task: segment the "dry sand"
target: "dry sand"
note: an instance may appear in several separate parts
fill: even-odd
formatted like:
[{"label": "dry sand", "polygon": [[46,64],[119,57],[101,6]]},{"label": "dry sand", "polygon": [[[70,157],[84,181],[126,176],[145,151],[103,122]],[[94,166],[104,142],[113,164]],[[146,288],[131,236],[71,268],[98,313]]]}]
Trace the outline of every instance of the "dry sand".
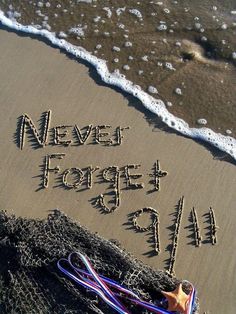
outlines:
[{"label": "dry sand", "polygon": [[[157,119],[145,112],[137,101],[94,81],[95,75],[85,66],[69,58],[58,50],[54,49],[39,41],[23,37],[0,30],[0,66],[1,70],[0,93],[1,118],[0,129],[1,208],[28,217],[44,217],[50,210],[58,208],[84,225],[109,239],[114,238],[119,240],[124,247],[149,265],[161,269],[168,267],[166,260],[171,256],[167,248],[171,241],[171,232],[170,227],[173,223],[175,207],[181,195],[185,195],[185,205],[181,227],[175,270],[177,277],[188,279],[194,283],[198,291],[201,304],[201,313],[235,313],[236,304],[235,295],[236,287],[235,194],[236,167],[231,163],[214,159],[210,151],[205,147],[191,140],[159,128]],[[65,157],[58,161],[53,160],[52,165],[60,165],[60,173],[67,168],[74,167],[84,168],[91,165],[103,168],[114,165],[122,167],[128,164],[141,164],[139,171],[143,176],[144,188],[139,190],[126,190],[123,177],[121,181],[121,204],[115,213],[105,214],[91,204],[91,199],[107,191],[108,183],[100,182],[99,176],[95,176],[93,189],[83,191],[84,185],[78,191],[65,189],[58,184],[57,175],[51,173],[48,189],[41,189],[42,166],[45,154],[66,153]],[[130,130],[124,131],[123,145],[107,147],[92,143],[82,146],[77,145],[66,147],[49,145],[44,148],[34,149],[32,141],[27,136],[24,150],[20,151],[15,142],[15,135],[18,117],[25,113],[29,114],[37,125],[42,113],[48,109],[52,110],[51,127],[63,124],[70,125],[77,124],[81,127],[90,124],[96,125],[111,124],[113,133],[116,126],[131,126]],[[160,237],[162,253],[158,256],[152,256],[152,243],[148,242],[151,236],[146,233],[136,233],[128,221],[128,214],[147,206],[153,207],[160,212]],[[197,212],[203,240],[202,247],[197,248],[192,244],[190,214],[190,210],[194,205]],[[161,191],[149,193],[152,188],[149,175],[156,160],[160,161],[162,169],[168,171],[168,175],[161,179]],[[207,213],[210,206],[214,209],[219,230],[217,234],[218,242],[214,247],[209,241],[207,218],[203,215]],[[140,223],[149,223],[146,219],[140,217]]]}]

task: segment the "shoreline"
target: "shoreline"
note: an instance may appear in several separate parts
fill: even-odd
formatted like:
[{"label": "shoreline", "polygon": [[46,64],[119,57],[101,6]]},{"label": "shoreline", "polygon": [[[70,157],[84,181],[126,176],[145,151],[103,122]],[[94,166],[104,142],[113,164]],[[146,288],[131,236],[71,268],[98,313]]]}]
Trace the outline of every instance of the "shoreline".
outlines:
[{"label": "shoreline", "polygon": [[188,124],[183,120],[175,116],[170,112],[167,109],[164,103],[161,99],[157,99],[151,96],[123,76],[119,73],[110,73],[106,64],[106,61],[98,58],[87,51],[84,48],[76,46],[62,39],[57,38],[54,34],[46,30],[40,30],[30,25],[25,26],[15,22],[5,17],[3,11],[0,10],[0,21],[3,25],[19,32],[27,33],[44,37],[53,45],[57,46],[59,48],[64,50],[68,53],[88,62],[95,68],[102,81],[109,85],[113,85],[117,87],[139,99],[145,108],[154,113],[169,127],[186,136],[206,142],[226,153],[234,159],[236,158],[236,139],[232,137],[223,135],[205,127],[201,128],[190,128]]}]

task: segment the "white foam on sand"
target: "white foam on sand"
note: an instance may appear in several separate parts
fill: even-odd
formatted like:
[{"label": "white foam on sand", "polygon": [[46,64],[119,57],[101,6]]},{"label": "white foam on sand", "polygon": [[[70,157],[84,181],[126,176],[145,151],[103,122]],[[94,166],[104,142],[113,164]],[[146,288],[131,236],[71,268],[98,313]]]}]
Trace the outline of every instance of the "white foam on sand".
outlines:
[{"label": "white foam on sand", "polygon": [[54,45],[79,58],[88,62],[95,67],[102,80],[106,83],[117,87],[139,99],[146,108],[157,115],[163,122],[171,128],[174,129],[184,135],[192,138],[205,141],[209,143],[232,156],[236,161],[236,139],[215,132],[208,128],[190,128],[188,124],[183,120],[176,117],[168,111],[163,101],[155,98],[149,95],[138,86],[125,78],[126,77],[118,72],[110,73],[106,65],[106,61],[98,58],[87,51],[83,48],[69,43],[66,40],[57,38],[55,34],[46,30],[38,29],[32,26],[26,26],[22,25],[17,22],[6,17],[3,11],[0,10],[0,22],[5,26],[17,31],[37,35],[46,38]]}]

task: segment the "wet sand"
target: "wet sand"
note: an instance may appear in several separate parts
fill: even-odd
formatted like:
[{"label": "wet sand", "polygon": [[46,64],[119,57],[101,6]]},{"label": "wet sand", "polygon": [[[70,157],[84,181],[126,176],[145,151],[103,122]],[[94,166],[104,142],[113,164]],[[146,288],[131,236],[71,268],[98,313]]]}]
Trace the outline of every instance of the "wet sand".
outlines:
[{"label": "wet sand", "polygon": [[[177,277],[192,281],[198,290],[201,308],[200,313],[233,313],[236,306],[234,292],[236,288],[236,246],[234,234],[236,220],[235,207],[235,197],[236,167],[231,163],[215,159],[210,151],[204,146],[166,130],[160,129],[158,120],[152,115],[143,110],[140,104],[134,99],[103,85],[89,68],[69,58],[57,49],[53,49],[42,42],[0,30],[0,61],[1,71],[0,94],[1,117],[0,132],[1,184],[1,208],[22,216],[33,217],[44,217],[52,209],[58,208],[90,229],[109,239],[117,239],[129,251],[148,264],[159,269],[168,269],[175,220],[176,205],[183,194],[185,199],[177,241],[177,253],[174,268]],[[81,128],[90,124],[96,125],[111,125],[112,138],[115,142],[115,131],[118,126],[131,128],[123,132],[123,144],[107,146],[94,143],[94,130],[85,145],[79,145],[73,132],[68,128],[69,133],[63,140],[73,140],[73,144],[69,146],[54,145],[52,128],[61,125],[76,125]],[[38,128],[43,112],[51,110],[49,145],[43,148],[37,147],[35,139],[28,132],[25,137],[25,145],[21,151],[17,145],[19,139],[18,118],[27,113]],[[101,194],[105,194],[114,190],[101,177],[101,171],[108,166],[117,166],[121,171],[120,190],[120,205],[115,212],[104,214],[102,210],[94,205],[94,198]],[[144,207],[153,207],[158,211],[160,223],[159,229],[161,252],[158,256],[154,253],[152,235],[147,232],[136,232],[130,221],[130,214]],[[101,167],[95,174],[92,189],[86,189],[85,183],[77,189],[69,189],[64,187],[61,180],[62,173],[70,167],[84,169],[90,165]],[[61,160],[52,159],[51,167],[60,166],[59,174],[49,173],[49,188],[42,188],[42,179],[45,156],[58,153],[66,155]],[[133,164],[141,165],[138,170],[130,170],[130,173],[142,173],[143,177],[131,182],[143,182],[144,188],[135,190],[126,188],[124,167]],[[160,179],[160,191],[153,191],[154,186],[151,182],[154,164],[159,159],[161,170],[169,173]],[[197,214],[197,219],[202,239],[200,248],[195,246],[194,229],[191,214],[193,205]],[[211,226],[210,206],[214,211],[217,229],[216,237],[217,241],[216,245],[212,245]],[[147,226],[150,222],[149,215],[143,215],[137,219],[140,225]]]},{"label": "wet sand", "polygon": [[51,31],[58,37],[83,48],[100,58],[106,60],[110,72],[118,71],[147,92],[167,103],[169,112],[184,120],[192,127],[202,127],[200,119],[205,119],[208,128],[224,135],[230,135],[235,138],[236,102],[235,86],[236,82],[236,60],[233,56],[236,52],[236,44],[235,40],[236,28],[235,1],[231,0],[223,1],[198,1],[186,0],[179,2],[169,0],[161,1],[145,1],[129,0],[129,2],[122,0],[116,2],[108,0],[92,1],[77,1],[61,0],[54,2],[31,1],[27,2],[5,0],[0,6],[7,16],[24,25],[30,25]]}]

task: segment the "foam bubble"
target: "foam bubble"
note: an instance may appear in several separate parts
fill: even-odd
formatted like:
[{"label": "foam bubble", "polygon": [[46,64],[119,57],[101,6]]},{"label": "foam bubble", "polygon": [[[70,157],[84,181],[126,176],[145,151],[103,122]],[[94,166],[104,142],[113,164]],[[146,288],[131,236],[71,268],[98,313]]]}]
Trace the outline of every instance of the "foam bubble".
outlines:
[{"label": "foam bubble", "polygon": [[86,26],[78,25],[77,27],[73,27],[69,29],[69,33],[72,34],[74,34],[80,37],[83,37],[85,35],[84,30],[88,27],[85,25]]},{"label": "foam bubble", "polygon": [[170,70],[174,71],[177,70],[173,67],[172,63],[168,62],[166,62],[165,65],[166,68]]},{"label": "foam bubble", "polygon": [[126,7],[120,7],[122,8],[118,8],[116,11],[116,13],[119,17],[124,11],[125,13]]},{"label": "foam bubble", "polygon": [[145,56],[141,57],[142,61],[148,62],[148,56],[147,55],[143,55]]},{"label": "foam bubble", "polygon": [[158,90],[154,87],[153,86],[149,86],[148,88],[148,92],[152,94],[158,94]]},{"label": "foam bubble", "polygon": [[[201,125],[206,125],[207,124],[207,120],[203,118],[199,118],[197,121],[198,124]],[[209,132],[208,134],[210,134]]]},{"label": "foam bubble", "polygon": [[167,29],[167,25],[163,24],[160,24],[157,28],[157,30],[162,31],[168,30]]},{"label": "foam bubble", "polygon": [[113,17],[112,16],[112,12],[110,8],[108,7],[104,7],[103,10],[106,11],[108,19],[109,18]]},{"label": "foam bubble", "polygon": [[140,11],[136,9],[129,9],[129,13],[130,13],[136,16],[137,18],[142,19],[142,15]]},{"label": "foam bubble", "polygon": [[128,41],[126,42],[125,42],[124,46],[127,47],[132,47],[132,43]]},{"label": "foam bubble", "polygon": [[113,46],[112,50],[118,52],[121,50],[119,47],[115,46]]},{"label": "foam bubble", "polygon": [[67,38],[67,34],[62,31],[61,30],[58,34],[58,37],[61,38]]},{"label": "foam bubble", "polygon": [[93,0],[76,0],[78,4],[79,3],[81,2],[82,3],[88,3],[89,4],[93,2]]},{"label": "foam bubble", "polygon": [[178,95],[182,95],[182,91],[180,87],[179,89],[178,86],[175,90],[175,93]]},{"label": "foam bubble", "polygon": [[228,25],[225,23],[224,23],[221,25],[221,29],[224,30],[228,29]]},{"label": "foam bubble", "polygon": [[125,65],[124,64],[123,69],[127,71],[131,69],[130,68],[129,65]]}]

